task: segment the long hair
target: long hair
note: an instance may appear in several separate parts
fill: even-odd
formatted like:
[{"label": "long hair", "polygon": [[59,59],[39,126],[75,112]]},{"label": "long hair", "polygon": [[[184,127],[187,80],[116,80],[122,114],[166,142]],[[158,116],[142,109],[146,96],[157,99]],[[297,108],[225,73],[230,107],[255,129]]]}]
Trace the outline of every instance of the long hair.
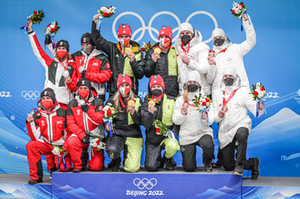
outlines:
[{"label": "long hair", "polygon": [[188,87],[186,84],[186,88],[185,86],[183,96],[184,101],[188,101]]},{"label": "long hair", "polygon": [[67,59],[71,59],[72,58],[70,54],[68,52],[67,55],[61,59],[61,58],[56,55],[58,54],[55,54],[55,58],[59,60],[61,62],[63,62]]},{"label": "long hair", "polygon": [[[114,103],[116,107],[116,110],[119,112],[124,112],[122,111],[121,111],[120,104],[120,100],[119,100],[121,96],[120,90],[119,92],[118,90],[113,98]],[[134,99],[134,94],[132,90],[130,88],[130,90],[125,100],[126,101],[128,102],[130,99]]]}]

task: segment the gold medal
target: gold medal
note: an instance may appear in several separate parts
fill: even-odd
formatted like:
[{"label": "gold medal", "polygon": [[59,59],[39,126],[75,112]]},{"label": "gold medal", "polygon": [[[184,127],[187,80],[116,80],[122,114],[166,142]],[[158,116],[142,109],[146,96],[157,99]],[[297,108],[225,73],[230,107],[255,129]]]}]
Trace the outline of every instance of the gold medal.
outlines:
[{"label": "gold medal", "polygon": [[223,106],[222,109],[222,111],[226,113],[228,111],[228,107],[227,106]]},{"label": "gold medal", "polygon": [[157,47],[158,48],[154,48],[154,52],[160,54],[161,53],[161,49]]},{"label": "gold medal", "polygon": [[132,52],[131,48],[125,48],[125,53],[127,54],[131,52]]},{"label": "gold medal", "polygon": [[135,104],[136,102],[135,101],[131,99],[131,100],[128,101],[128,106],[136,105]]},{"label": "gold medal", "polygon": [[154,108],[155,104],[155,101],[154,100],[150,100],[148,103],[149,106],[153,106]]}]

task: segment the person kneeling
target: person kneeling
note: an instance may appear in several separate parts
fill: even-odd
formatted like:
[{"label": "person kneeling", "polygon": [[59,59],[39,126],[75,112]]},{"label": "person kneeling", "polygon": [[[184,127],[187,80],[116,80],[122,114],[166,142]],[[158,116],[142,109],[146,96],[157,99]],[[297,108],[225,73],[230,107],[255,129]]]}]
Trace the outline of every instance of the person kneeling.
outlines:
[{"label": "person kneeling", "polygon": [[[200,73],[196,71],[192,71],[187,74],[188,79],[184,90],[184,94],[177,99],[174,107],[173,122],[178,125],[180,125],[179,140],[183,161],[182,165],[184,170],[190,172],[194,171],[197,167],[196,160],[196,145],[200,146],[203,150],[203,155],[202,153],[204,167],[204,171],[209,173],[212,172],[212,160],[214,156],[213,130],[210,126],[213,122],[213,110],[211,109],[208,113],[204,112],[200,112],[196,110],[197,108],[194,103],[195,96],[199,96],[200,92],[203,95],[200,83]],[[209,125],[207,121],[207,120],[209,120]],[[200,117],[202,118],[200,121]]]},{"label": "person kneeling", "polygon": [[99,171],[103,169],[104,163],[104,154],[103,150],[98,151],[100,152],[95,151],[91,148],[93,144],[94,139],[100,139],[100,143],[96,143],[101,146],[102,138],[104,138],[104,132],[102,129],[103,117],[102,112],[103,104],[103,100],[98,98],[94,98],[91,91],[91,82],[87,79],[80,79],[77,83],[77,89],[78,93],[73,100],[69,102],[67,110],[67,122],[69,130],[72,134],[67,141],[66,146],[70,153],[71,159],[74,165],[73,173],[78,173],[85,170],[87,163],[88,153],[87,149],[92,150],[89,154],[89,168],[94,171]]},{"label": "person kneeling", "polygon": [[[247,112],[247,110],[251,111],[255,116],[258,110],[258,117],[264,113],[264,107],[263,103],[257,103],[251,94],[249,88],[243,87],[241,85],[241,80],[239,76],[236,72],[235,68],[231,67],[226,67],[223,72],[223,79],[221,87],[214,92],[213,99],[213,105],[215,109],[215,122],[219,123],[219,127],[218,138],[223,161],[223,167],[228,171],[233,171],[233,175],[243,175],[243,169],[252,170],[252,179],[257,179],[260,174],[259,169],[260,159],[256,157],[248,160],[246,158],[247,144],[247,140],[251,130],[252,122]],[[236,160],[234,159],[235,149],[237,150],[236,155]]]},{"label": "person kneeling", "polygon": [[[31,139],[26,146],[30,173],[30,179],[27,184],[35,184],[43,181],[43,170],[42,166],[41,155],[52,155],[54,147],[64,148],[64,142],[67,136],[67,133],[65,128],[66,120],[65,122],[66,115],[66,111],[60,108],[60,106],[56,100],[54,91],[50,88],[45,88],[41,94],[41,100],[38,101],[38,105],[40,108],[36,113],[27,115],[26,124],[27,130],[29,135]],[[59,167],[61,171],[67,171],[71,169],[71,163],[69,155],[63,155],[65,160],[64,167],[58,165],[58,161],[55,161],[57,167]],[[55,160],[62,159],[59,153],[59,157],[55,156]]]},{"label": "person kneeling", "polygon": [[[153,75],[150,79],[150,87],[152,94],[147,96],[142,106],[142,123],[146,129],[146,153],[145,168],[149,171],[157,171],[160,167],[162,168],[166,163],[166,170],[174,170],[176,164],[172,157],[175,155],[180,148],[178,142],[176,138],[179,130],[179,126],[173,124],[172,119],[174,103],[175,103],[174,98],[167,96],[164,92],[165,88],[165,84],[163,78],[159,75]],[[159,128],[156,123],[157,121],[166,127],[164,136]],[[163,158],[161,158],[161,150],[164,149],[165,153]]]}]

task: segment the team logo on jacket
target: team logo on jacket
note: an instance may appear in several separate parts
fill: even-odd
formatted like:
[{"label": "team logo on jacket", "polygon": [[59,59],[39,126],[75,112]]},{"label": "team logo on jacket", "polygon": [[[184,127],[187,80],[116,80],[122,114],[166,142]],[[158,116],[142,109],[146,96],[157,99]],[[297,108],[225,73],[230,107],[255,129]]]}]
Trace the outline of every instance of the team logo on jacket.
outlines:
[{"label": "team logo on jacket", "polygon": [[239,104],[239,102],[237,102],[233,104],[236,106],[234,107],[238,108],[242,105]]},{"label": "team logo on jacket", "polygon": [[77,113],[77,115],[80,115],[80,111],[81,112],[78,108]]},{"label": "team logo on jacket", "polygon": [[43,120],[41,122],[42,126],[45,126],[45,124]]},{"label": "team logo on jacket", "polygon": [[229,57],[228,57],[229,58],[225,61],[230,62],[234,59],[233,58]]},{"label": "team logo on jacket", "polygon": [[57,121],[57,124],[62,124],[62,121],[60,120],[61,121]]},{"label": "team logo on jacket", "polygon": [[108,62],[106,65],[106,68],[110,68],[110,64]]},{"label": "team logo on jacket", "polygon": [[98,66],[98,63],[97,62],[92,64],[95,66]]}]

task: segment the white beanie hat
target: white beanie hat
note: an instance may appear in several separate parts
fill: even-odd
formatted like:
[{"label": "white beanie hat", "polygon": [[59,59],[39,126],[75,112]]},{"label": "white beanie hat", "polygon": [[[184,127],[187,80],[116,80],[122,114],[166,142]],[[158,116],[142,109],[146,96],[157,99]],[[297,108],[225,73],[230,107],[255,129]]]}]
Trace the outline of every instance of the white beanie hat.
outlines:
[{"label": "white beanie hat", "polygon": [[226,38],[225,33],[223,30],[224,29],[219,28],[215,28],[217,29],[213,30],[212,34],[212,38],[214,38],[218,36],[220,36],[224,38],[225,39]]},{"label": "white beanie hat", "polygon": [[196,71],[192,71],[188,73],[187,76],[187,82],[191,81],[195,81],[201,86],[200,76],[199,72]]},{"label": "white beanie hat", "polygon": [[181,24],[179,28],[179,34],[183,31],[190,31],[193,35],[194,33],[193,28],[191,24],[187,22],[185,22]]},{"label": "white beanie hat", "polygon": [[222,75],[223,78],[224,76],[225,75],[232,75],[236,80],[236,69],[234,67],[228,66],[225,68],[224,69]]}]

